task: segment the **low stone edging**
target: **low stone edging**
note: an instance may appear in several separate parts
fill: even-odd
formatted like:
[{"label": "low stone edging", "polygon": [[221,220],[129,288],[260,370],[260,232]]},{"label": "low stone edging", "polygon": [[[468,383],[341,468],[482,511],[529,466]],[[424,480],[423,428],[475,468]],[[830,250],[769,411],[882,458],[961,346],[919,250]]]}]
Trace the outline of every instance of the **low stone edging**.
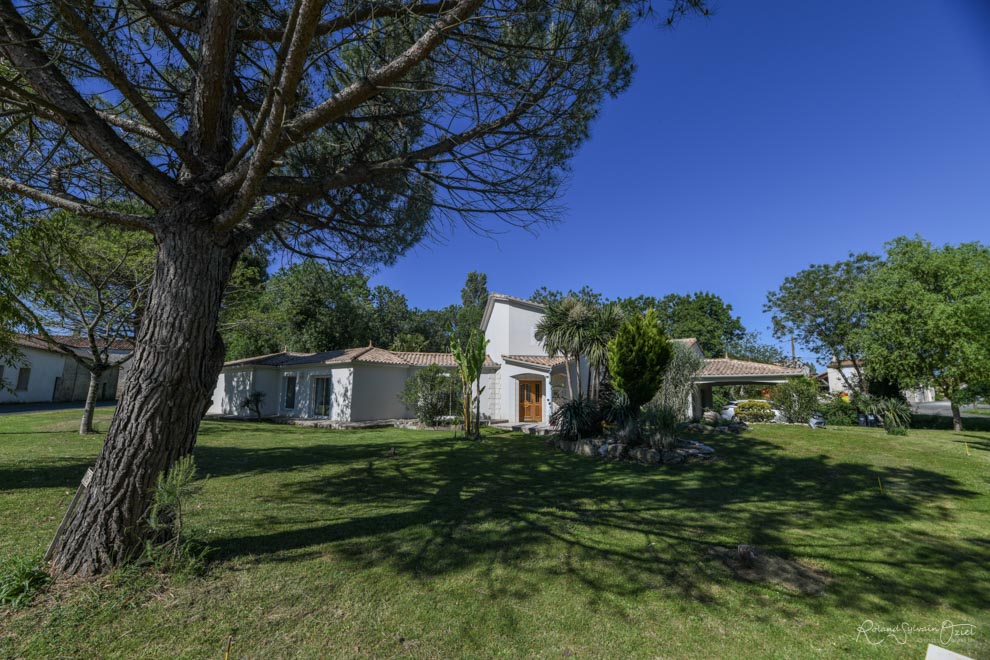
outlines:
[{"label": "low stone edging", "polygon": [[688,424],[683,427],[683,431],[687,433],[698,435],[721,433],[741,433],[749,428],[748,424],[744,422],[735,421],[715,426],[696,422]]},{"label": "low stone edging", "polygon": [[696,440],[678,439],[675,448],[667,450],[658,450],[641,446],[633,447],[604,438],[583,439],[571,441],[551,436],[546,442],[547,446],[578,455],[606,460],[630,461],[648,464],[676,464],[712,461],[715,457],[715,449]]}]

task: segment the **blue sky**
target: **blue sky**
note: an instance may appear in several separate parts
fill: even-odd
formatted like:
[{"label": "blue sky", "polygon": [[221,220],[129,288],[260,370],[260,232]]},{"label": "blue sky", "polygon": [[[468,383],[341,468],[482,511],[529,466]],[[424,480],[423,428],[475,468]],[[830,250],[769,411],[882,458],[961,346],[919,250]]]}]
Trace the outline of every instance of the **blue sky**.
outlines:
[{"label": "blue sky", "polygon": [[885,240],[917,233],[938,244],[977,240],[990,243],[990,2],[977,0],[847,3],[821,2],[722,1],[710,19],[691,19],[670,30],[643,24],[629,38],[638,69],[632,86],[622,97],[608,102],[573,165],[562,222],[533,234],[512,230],[493,239],[456,228],[443,242],[421,245],[372,280],[401,290],[415,307],[439,307],[456,302],[467,271],[486,271],[491,290],[526,297],[539,285],[566,290],[587,284],[611,297],[711,290],[731,304],[747,328],[768,334],[769,318],[761,311],[766,292],[808,264],[841,260],[850,250],[879,252]]}]

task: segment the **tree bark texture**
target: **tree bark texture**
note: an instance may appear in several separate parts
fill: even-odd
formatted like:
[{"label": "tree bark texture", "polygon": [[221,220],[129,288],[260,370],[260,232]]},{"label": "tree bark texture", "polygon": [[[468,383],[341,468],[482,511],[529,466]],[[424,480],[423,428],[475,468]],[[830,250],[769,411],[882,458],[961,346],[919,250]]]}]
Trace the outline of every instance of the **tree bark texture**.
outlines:
[{"label": "tree bark texture", "polygon": [[193,449],[200,422],[207,409],[223,362],[224,347],[216,328],[221,298],[240,249],[221,243],[205,223],[186,222],[167,223],[157,234],[158,251],[150,294],[132,358],[131,375],[124,386],[91,482],[61,537],[55,540],[52,572],[83,577],[103,573],[131,556],[142,546],[144,518],[147,514],[158,475]]},{"label": "tree bark texture", "polygon": [[93,420],[95,404],[98,390],[98,385],[101,373],[96,371],[89,371],[89,381],[87,393],[83,414],[80,425],[80,434],[85,435],[93,432]]},{"label": "tree bark texture", "polygon": [[960,433],[963,429],[962,419],[960,407],[955,401],[950,401],[953,424],[953,430]]}]

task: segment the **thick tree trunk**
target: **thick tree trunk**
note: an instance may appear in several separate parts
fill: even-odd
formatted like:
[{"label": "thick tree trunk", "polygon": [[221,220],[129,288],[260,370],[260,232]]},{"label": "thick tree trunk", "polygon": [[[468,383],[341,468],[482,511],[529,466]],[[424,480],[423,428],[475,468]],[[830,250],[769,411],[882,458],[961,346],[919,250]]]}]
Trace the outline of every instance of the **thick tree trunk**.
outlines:
[{"label": "thick tree trunk", "polygon": [[960,433],[963,429],[960,406],[954,401],[950,401],[950,404],[953,422],[953,430]]},{"label": "thick tree trunk", "polygon": [[64,531],[53,547],[52,570],[66,575],[89,576],[103,573],[130,557],[142,544],[143,526],[157,476],[193,449],[201,418],[207,410],[223,360],[224,348],[216,329],[221,298],[239,251],[236,247],[220,245],[209,229],[179,217],[175,224],[159,231],[155,270],[132,361],[131,373],[123,390],[90,484]]},{"label": "thick tree trunk", "polygon": [[100,376],[100,372],[94,371],[90,371],[90,377],[83,414],[80,425],[80,434],[85,435],[93,432],[93,421],[94,411],[98,388],[98,383]]}]

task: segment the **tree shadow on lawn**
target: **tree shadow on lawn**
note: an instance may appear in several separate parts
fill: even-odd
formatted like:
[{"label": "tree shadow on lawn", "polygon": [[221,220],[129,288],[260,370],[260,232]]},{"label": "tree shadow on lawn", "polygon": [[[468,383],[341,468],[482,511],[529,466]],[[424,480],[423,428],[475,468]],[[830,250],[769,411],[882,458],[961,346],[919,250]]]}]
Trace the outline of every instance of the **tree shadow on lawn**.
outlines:
[{"label": "tree shadow on lawn", "polygon": [[91,459],[69,459],[57,462],[41,463],[32,463],[28,465],[0,465],[0,492],[18,490],[16,489],[53,488],[61,487],[74,489],[78,487],[87,468],[92,467],[95,457]]},{"label": "tree shadow on lawn", "polygon": [[[529,572],[537,564],[545,574],[566,574],[597,594],[629,596],[652,590],[674,590],[702,602],[716,603],[716,585],[731,580],[721,566],[707,557],[709,548],[749,543],[780,556],[820,563],[835,577],[824,599],[801,598],[815,610],[840,604],[876,614],[910,605],[929,605],[947,601],[962,610],[981,611],[988,585],[978,575],[990,561],[990,547],[978,539],[951,540],[919,531],[909,523],[923,522],[931,529],[954,520],[951,500],[977,496],[951,477],[916,467],[895,468],[831,461],[828,456],[800,457],[784,455],[778,445],[750,437],[717,439],[720,459],[709,465],[661,468],[595,461],[548,449],[537,439],[510,438],[476,442],[442,439],[399,443],[399,454],[390,457],[388,442],[313,446],[280,450],[247,450],[239,464],[258,471],[295,469],[326,463],[322,473],[283,483],[276,497],[279,503],[308,506],[318,514],[277,531],[216,540],[220,557],[260,556],[262,561],[291,561],[330,553],[365,568],[385,564],[423,579],[480,566],[528,566],[514,590],[521,599],[542,583]],[[203,465],[237,464],[238,448],[202,447]],[[786,594],[778,585],[753,587]],[[879,495],[878,476],[885,487]]]},{"label": "tree shadow on lawn", "polygon": [[964,433],[954,435],[950,440],[954,443],[960,445],[967,444],[971,450],[990,451],[990,438]]}]

